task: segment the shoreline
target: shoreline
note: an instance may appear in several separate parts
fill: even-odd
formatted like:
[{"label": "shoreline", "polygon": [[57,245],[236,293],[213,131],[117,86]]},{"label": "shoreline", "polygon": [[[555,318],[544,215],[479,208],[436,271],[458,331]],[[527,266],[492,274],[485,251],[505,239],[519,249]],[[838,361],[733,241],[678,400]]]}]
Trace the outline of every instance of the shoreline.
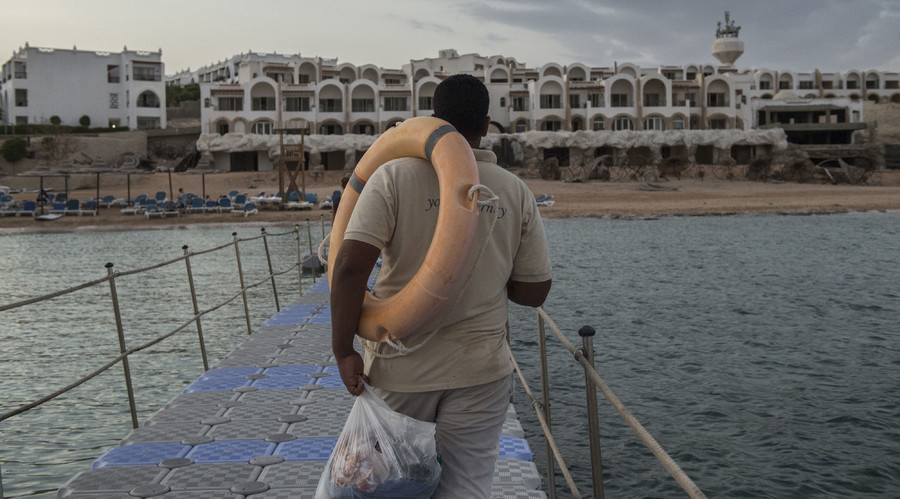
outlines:
[{"label": "shoreline", "polygon": [[[523,179],[536,196],[552,194],[555,205],[539,208],[544,218],[654,219],[675,216],[798,215],[816,215],[858,212],[887,212],[900,210],[900,171],[887,170],[878,174],[876,183],[861,185],[750,181],[688,178],[656,183],[664,189],[648,191],[635,181],[616,181],[564,182],[527,178]],[[97,216],[65,216],[57,220],[41,222],[28,217],[0,216],[0,235],[49,232],[116,230],[189,229],[196,226],[249,227],[292,226],[331,220],[331,210],[315,208],[308,210],[260,210],[258,214],[246,217],[229,214],[187,214],[177,217],[147,219],[142,215],[122,215],[117,207],[101,209]],[[277,172],[248,172],[207,175],[202,187],[212,198],[235,188],[252,194],[278,191]],[[170,190],[169,176],[163,173],[137,176],[131,181],[130,189],[132,196]],[[321,201],[339,188],[342,171],[334,171],[315,181],[306,181],[307,192],[316,193]],[[96,196],[96,182],[91,174],[88,178],[71,180],[70,198],[87,199]],[[101,179],[100,194],[126,198],[127,187],[121,175]],[[172,185],[175,193],[180,186],[187,192],[201,193],[201,178],[197,175],[173,175]],[[6,185],[15,180],[19,184],[36,183],[38,179],[7,177],[0,179]],[[34,199],[34,192],[13,195],[18,200]],[[57,192],[65,190],[52,184],[45,178],[45,185]],[[30,185],[15,186],[32,189]]]}]

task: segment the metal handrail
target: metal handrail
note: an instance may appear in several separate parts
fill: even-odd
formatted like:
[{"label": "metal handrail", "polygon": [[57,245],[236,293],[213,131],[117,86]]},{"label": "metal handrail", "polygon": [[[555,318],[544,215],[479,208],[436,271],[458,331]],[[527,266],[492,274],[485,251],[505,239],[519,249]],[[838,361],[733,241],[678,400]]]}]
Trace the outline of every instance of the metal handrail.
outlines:
[{"label": "metal handrail", "polygon": [[[15,409],[0,414],[0,422],[21,414],[27,412],[68,392],[101,374],[121,362],[124,368],[133,428],[138,428],[137,414],[128,366],[128,357],[153,346],[173,336],[187,328],[192,323],[196,324],[204,365],[204,369],[208,370],[208,365],[200,318],[221,308],[242,296],[246,299],[246,291],[270,283],[277,303],[277,290],[274,284],[275,277],[281,276],[298,268],[298,287],[302,295],[302,265],[305,260],[300,253],[300,225],[295,225],[294,229],[286,232],[271,233],[262,228],[261,235],[247,238],[239,238],[234,233],[232,242],[213,248],[196,252],[189,251],[187,246],[182,246],[185,255],[144,267],[123,272],[113,271],[113,263],[106,263],[107,276],[58,291],[7,304],[0,305],[0,312],[19,308],[29,305],[51,300],[77,291],[108,282],[110,286],[110,294],[119,335],[120,354],[92,372],[65,386]],[[145,343],[135,347],[126,348],[115,286],[116,280],[122,277],[138,274],[170,265],[185,260],[193,305],[194,315],[170,331],[156,337]],[[197,296],[190,264],[190,258],[235,246],[239,268],[240,256],[237,251],[238,243],[253,241],[259,239],[263,239],[269,273],[259,280],[245,285],[242,271],[240,276],[241,289],[233,295],[205,310],[199,310],[197,306]],[[298,259],[287,268],[276,271],[272,267],[267,238],[285,236],[294,235],[297,240]],[[245,305],[245,317],[249,328],[250,321],[249,310]],[[2,497],[2,474],[0,474],[0,497]],[[311,237],[311,233],[307,226],[307,234]],[[312,239],[308,243],[312,248]]]},{"label": "metal handrail", "polygon": [[606,384],[594,369],[592,338],[595,330],[587,325],[578,331],[583,341],[583,348],[578,349],[566,338],[543,308],[536,308],[541,355],[541,367],[543,404],[536,400],[510,351],[510,355],[520,379],[525,387],[545,434],[547,442],[548,495],[553,499],[555,495],[553,459],[559,464],[574,497],[582,497],[574,485],[556,446],[549,423],[549,392],[544,331],[544,324],[548,325],[554,334],[582,367],[584,371],[587,393],[587,403],[591,449],[591,459],[594,493],[594,497],[603,498],[599,442],[599,431],[596,399],[594,387],[600,390],[613,407],[690,497],[698,499],[707,497],[631,413]]}]

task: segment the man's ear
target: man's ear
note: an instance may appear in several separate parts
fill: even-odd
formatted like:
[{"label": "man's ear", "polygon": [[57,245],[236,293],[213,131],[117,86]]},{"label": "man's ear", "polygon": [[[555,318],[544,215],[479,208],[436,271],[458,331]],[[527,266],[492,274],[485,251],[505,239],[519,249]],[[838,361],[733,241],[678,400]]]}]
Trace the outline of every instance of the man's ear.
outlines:
[{"label": "man's ear", "polygon": [[490,116],[486,116],[484,120],[483,130],[482,131],[481,136],[484,137],[487,135],[490,126],[491,120]]}]

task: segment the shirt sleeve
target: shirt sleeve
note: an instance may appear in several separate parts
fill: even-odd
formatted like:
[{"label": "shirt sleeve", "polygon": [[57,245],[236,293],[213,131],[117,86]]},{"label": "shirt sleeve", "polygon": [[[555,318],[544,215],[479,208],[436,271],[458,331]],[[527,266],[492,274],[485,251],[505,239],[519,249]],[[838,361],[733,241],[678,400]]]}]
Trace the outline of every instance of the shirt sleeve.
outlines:
[{"label": "shirt sleeve", "polygon": [[370,177],[358,199],[344,235],[345,240],[355,240],[370,244],[382,250],[393,235],[396,217],[394,216],[395,204],[392,191],[389,184],[389,176],[385,175],[383,168],[379,168]]},{"label": "shirt sleeve", "polygon": [[510,278],[515,281],[526,282],[542,282],[552,278],[551,263],[550,264],[548,245],[545,234],[542,218],[533,196],[528,194],[525,198],[523,209],[522,233],[519,247],[514,260],[513,268]]}]

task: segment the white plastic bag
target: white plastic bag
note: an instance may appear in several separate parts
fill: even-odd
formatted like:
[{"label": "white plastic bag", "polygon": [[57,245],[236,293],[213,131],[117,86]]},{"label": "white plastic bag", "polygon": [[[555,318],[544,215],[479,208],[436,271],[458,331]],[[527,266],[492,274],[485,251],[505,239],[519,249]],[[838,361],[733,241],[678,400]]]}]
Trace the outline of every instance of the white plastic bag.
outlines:
[{"label": "white plastic bag", "polygon": [[429,498],[440,481],[441,468],[437,457],[435,441],[435,424],[417,420],[393,411],[374,391],[369,385],[365,385],[365,390],[355,401],[341,434],[318,483],[316,498]]}]

